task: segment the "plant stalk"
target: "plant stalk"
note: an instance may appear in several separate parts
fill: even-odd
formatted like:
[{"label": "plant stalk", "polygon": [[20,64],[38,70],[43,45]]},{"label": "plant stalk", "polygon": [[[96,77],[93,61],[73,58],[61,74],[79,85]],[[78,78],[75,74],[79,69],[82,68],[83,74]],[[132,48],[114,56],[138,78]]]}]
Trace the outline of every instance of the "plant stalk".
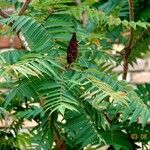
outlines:
[{"label": "plant stalk", "polygon": [[[132,49],[133,40],[134,36],[134,30],[132,26],[130,29],[130,34],[128,42],[125,48],[125,51],[123,57],[123,75],[122,77],[125,81],[127,76],[128,71],[129,59]],[[134,11],[133,8],[134,10],[133,4],[133,0],[128,0],[129,7],[130,21],[134,21]]]}]

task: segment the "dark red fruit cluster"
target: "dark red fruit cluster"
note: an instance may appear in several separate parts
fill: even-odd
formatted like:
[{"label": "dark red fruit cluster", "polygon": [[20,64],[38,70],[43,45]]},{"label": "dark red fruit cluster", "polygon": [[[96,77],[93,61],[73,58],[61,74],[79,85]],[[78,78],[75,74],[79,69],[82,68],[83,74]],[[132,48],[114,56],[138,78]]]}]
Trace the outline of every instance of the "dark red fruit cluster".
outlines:
[{"label": "dark red fruit cluster", "polygon": [[67,51],[67,63],[70,67],[70,65],[73,61],[74,63],[77,57],[78,51],[78,43],[76,35],[76,33],[74,32],[68,46]]}]

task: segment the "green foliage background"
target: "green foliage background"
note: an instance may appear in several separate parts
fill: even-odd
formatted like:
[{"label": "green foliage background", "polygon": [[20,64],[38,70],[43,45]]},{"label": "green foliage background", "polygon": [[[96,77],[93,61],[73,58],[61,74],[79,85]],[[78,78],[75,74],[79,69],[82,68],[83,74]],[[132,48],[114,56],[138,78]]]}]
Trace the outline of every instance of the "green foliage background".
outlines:
[{"label": "green foliage background", "polygon": [[[113,0],[103,1],[83,0],[80,5],[76,5],[73,0],[40,0],[38,1],[33,1],[24,16],[18,16],[16,12],[10,17],[6,19],[0,18],[0,24],[7,26],[13,23],[11,27],[7,27],[6,31],[13,34],[20,32],[22,33],[31,51],[14,49],[11,51],[6,51],[0,54],[0,74],[3,79],[0,85],[0,89],[4,89],[0,94],[0,119],[7,121],[12,120],[11,124],[0,130],[0,149],[4,150],[9,149],[34,149],[41,150],[58,149],[56,138],[65,145],[67,150],[90,149],[96,149],[105,145],[110,145],[116,150],[134,150],[138,147],[134,142],[141,142],[145,146],[149,140],[149,126],[147,123],[150,116],[150,109],[148,103],[150,99],[150,84],[138,85],[135,90],[125,81],[117,81],[118,75],[112,70],[122,62],[122,57],[117,54],[113,55],[112,46],[117,42],[123,45],[127,43],[128,37],[122,34],[129,31],[130,27],[134,28],[135,37],[134,38],[134,46],[130,58],[130,64],[135,63],[138,57],[143,58],[145,54],[149,53],[149,33],[150,22],[149,9],[150,2],[142,0],[134,0],[135,21],[129,21],[129,9],[127,0]],[[67,47],[73,32],[76,32],[79,46],[79,52],[77,61],[73,63],[70,69],[66,69],[66,55]],[[0,4],[2,8],[14,6],[13,7],[18,11],[22,3],[16,0],[5,0]],[[23,124],[25,120],[35,121],[37,125],[35,127],[24,130]],[[82,14],[84,10],[88,18],[88,23],[84,27],[82,23]],[[135,139],[131,137],[132,133],[136,133],[137,135],[146,134],[145,139],[139,137]],[[3,30],[2,34],[7,33]],[[140,34],[144,31],[144,34]]]}]

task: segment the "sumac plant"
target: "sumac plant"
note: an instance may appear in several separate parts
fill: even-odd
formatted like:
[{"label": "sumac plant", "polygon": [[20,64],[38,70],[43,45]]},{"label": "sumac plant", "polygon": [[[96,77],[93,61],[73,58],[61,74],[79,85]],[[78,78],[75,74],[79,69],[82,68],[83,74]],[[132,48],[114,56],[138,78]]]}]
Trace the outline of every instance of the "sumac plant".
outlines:
[{"label": "sumac plant", "polygon": [[[150,138],[149,132],[150,128],[148,121],[150,117],[150,109],[149,105],[150,95],[150,84],[146,83],[141,85],[133,86],[126,82],[126,78],[128,71],[128,65],[136,63],[137,58],[143,58],[149,54],[150,26],[149,22],[150,18],[149,13],[149,1],[133,0],[110,0],[106,1],[74,0],[39,0],[35,1],[29,0],[2,0],[0,3],[0,13],[1,37],[6,36],[10,38],[17,36],[21,44],[20,48],[16,49],[12,45],[10,49],[3,49],[0,53],[0,150],[25,150],[29,149],[42,150],[96,150],[100,148],[106,149],[123,150],[135,150],[141,147],[142,149],[146,148]],[[123,63],[123,80],[118,80],[119,75],[113,69]],[[115,45],[123,45],[121,50],[114,49]]]},{"label": "sumac plant", "polygon": [[76,37],[76,33],[74,32],[70,41],[69,46],[68,44],[67,55],[67,63],[69,66],[70,68],[71,63],[74,62],[75,62],[76,58],[77,60],[78,48],[78,42]]}]

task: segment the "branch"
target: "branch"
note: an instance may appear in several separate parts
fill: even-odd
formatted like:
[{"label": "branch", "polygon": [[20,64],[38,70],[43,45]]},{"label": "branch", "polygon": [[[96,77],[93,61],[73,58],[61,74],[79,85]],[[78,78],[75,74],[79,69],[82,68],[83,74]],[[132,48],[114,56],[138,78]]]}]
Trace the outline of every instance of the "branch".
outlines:
[{"label": "branch", "polygon": [[5,12],[1,9],[0,10],[0,16],[3,18],[9,18],[10,16]]},{"label": "branch", "polygon": [[81,0],[75,0],[76,5],[80,5],[81,4]]},{"label": "branch", "polygon": [[58,132],[55,130],[54,135],[54,141],[56,145],[57,150],[66,150],[66,146],[64,142],[59,136]]},{"label": "branch", "polygon": [[[124,61],[123,66],[123,74],[122,78],[125,80],[126,80],[128,69],[128,64],[130,53],[131,55],[132,47],[133,39],[134,37],[133,36],[134,30],[131,26],[130,30],[130,34],[128,42],[125,48],[125,50],[123,60]],[[129,7],[130,21],[134,21],[134,17],[133,4],[133,0],[128,0]]]},{"label": "branch", "polygon": [[85,28],[88,23],[88,18],[87,11],[84,10],[82,13],[82,20],[83,28],[84,26]]},{"label": "branch", "polygon": [[66,147],[64,141],[62,141],[55,136],[55,139],[54,139],[56,146],[57,150],[66,150]]},{"label": "branch", "polygon": [[[81,22],[84,28],[86,26],[88,22],[88,18],[87,11],[85,10],[83,10],[81,16]],[[75,3],[77,6],[81,4],[81,0],[75,0]]]},{"label": "branch", "polygon": [[139,42],[143,36],[147,33],[148,30],[149,32],[149,29],[144,29],[134,42],[132,45],[132,48],[134,48],[138,41]]},{"label": "branch", "polygon": [[[21,48],[24,49],[30,50],[29,49],[25,44],[25,43],[22,39],[19,33],[21,32],[18,32],[17,35],[20,40],[21,44]],[[0,10],[0,16],[5,19],[10,17],[8,14],[1,9]],[[12,21],[11,23],[10,21],[9,26],[12,27],[13,25]]]},{"label": "branch", "polygon": [[18,14],[19,16],[24,15],[25,12],[28,6],[31,1],[32,0],[26,0],[22,6]]},{"label": "branch", "polygon": [[[28,47],[29,46],[25,44],[28,43],[24,40],[22,38],[23,35],[21,35],[21,32],[17,32],[17,35],[20,40],[21,44],[21,48],[24,49],[30,50],[30,48]],[[31,1],[32,0],[26,0],[22,6],[18,14],[19,16],[24,15],[25,12],[27,8]],[[9,18],[10,16],[6,13],[0,9],[0,15],[4,18]],[[14,24],[12,23],[8,24],[11,26]]]}]

